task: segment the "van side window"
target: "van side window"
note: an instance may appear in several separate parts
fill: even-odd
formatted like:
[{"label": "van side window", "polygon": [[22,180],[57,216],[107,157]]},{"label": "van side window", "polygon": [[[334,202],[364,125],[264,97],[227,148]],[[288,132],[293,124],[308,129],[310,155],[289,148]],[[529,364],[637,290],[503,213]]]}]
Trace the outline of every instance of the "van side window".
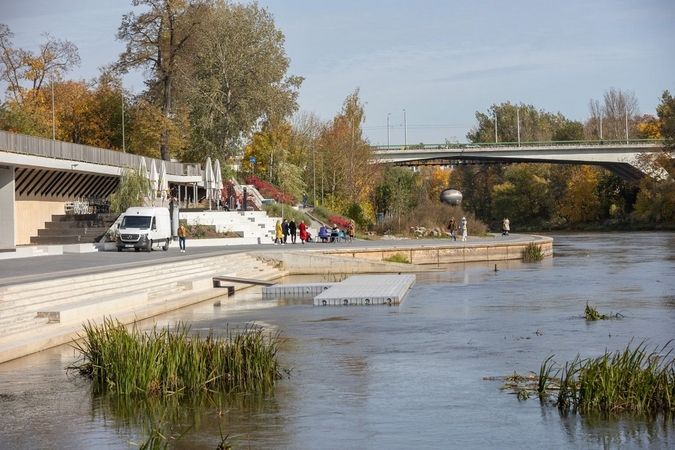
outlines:
[{"label": "van side window", "polygon": [[151,229],[156,231],[157,227],[156,226],[156,218],[153,216],[152,218]]}]

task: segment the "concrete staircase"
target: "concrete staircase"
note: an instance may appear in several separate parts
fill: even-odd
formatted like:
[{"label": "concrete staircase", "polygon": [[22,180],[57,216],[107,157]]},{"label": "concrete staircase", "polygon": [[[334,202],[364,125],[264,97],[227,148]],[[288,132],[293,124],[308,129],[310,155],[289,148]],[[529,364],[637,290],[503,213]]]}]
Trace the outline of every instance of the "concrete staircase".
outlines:
[{"label": "concrete staircase", "polygon": [[117,215],[107,214],[64,214],[62,215],[52,215],[52,222],[46,222],[44,229],[38,230],[38,236],[31,236],[31,244],[44,245],[57,245],[68,244],[91,243],[97,242],[106,232],[111,225],[115,222]]},{"label": "concrete staircase", "polygon": [[[236,254],[182,261],[40,282],[0,287],[0,363],[71,341],[82,331],[82,324],[90,321],[101,324],[104,318],[112,318],[127,323],[147,318],[202,301],[228,294],[228,289],[214,288],[213,277],[226,275],[263,280],[272,280],[283,276],[287,273],[278,269],[273,264],[247,254]],[[243,283],[222,283],[237,290],[251,286]]]}]

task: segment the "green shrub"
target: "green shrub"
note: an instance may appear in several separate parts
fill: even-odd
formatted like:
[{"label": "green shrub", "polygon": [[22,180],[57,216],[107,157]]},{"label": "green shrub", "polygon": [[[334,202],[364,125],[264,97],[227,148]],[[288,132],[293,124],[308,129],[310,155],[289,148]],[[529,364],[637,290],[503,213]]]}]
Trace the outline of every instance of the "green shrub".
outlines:
[{"label": "green shrub", "polygon": [[402,253],[397,253],[389,257],[385,258],[384,257],[384,261],[391,262],[402,263],[409,264],[412,262]]}]

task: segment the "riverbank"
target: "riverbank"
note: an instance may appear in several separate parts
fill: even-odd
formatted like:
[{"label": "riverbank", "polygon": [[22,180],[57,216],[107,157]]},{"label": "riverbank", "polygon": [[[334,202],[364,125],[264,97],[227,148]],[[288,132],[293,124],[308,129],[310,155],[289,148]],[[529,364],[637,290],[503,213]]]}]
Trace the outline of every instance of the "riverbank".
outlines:
[{"label": "riverbank", "polygon": [[[229,287],[236,291],[250,288],[251,284],[243,282],[214,284],[213,277],[224,275],[261,280],[278,280],[289,274],[333,274],[423,272],[436,270],[443,264],[478,262],[493,262],[520,259],[524,248],[530,243],[541,245],[543,256],[552,256],[553,239],[542,236],[513,235],[507,238],[474,238],[467,242],[447,240],[361,241],[351,243],[290,245],[284,246],[254,245],[237,248],[188,248],[190,253],[166,252],[103,252],[16,259],[12,265],[6,259],[0,263],[0,363],[72,341],[81,331],[83,323],[92,322],[101,323],[105,317],[125,323],[141,320],[207,300],[226,301]],[[410,264],[386,262],[386,258],[403,254]]]}]

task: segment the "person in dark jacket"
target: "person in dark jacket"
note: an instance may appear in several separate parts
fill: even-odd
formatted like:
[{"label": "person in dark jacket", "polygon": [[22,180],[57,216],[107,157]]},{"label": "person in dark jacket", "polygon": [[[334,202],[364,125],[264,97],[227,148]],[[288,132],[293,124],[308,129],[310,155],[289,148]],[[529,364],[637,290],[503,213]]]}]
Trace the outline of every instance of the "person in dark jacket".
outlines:
[{"label": "person in dark jacket", "polygon": [[293,218],[292,217],[288,225],[288,228],[291,238],[292,245],[296,243],[297,228],[295,222]]},{"label": "person in dark jacket", "polygon": [[287,220],[285,219],[283,219],[282,226],[283,240],[283,244],[286,244],[289,233],[289,225]]}]

